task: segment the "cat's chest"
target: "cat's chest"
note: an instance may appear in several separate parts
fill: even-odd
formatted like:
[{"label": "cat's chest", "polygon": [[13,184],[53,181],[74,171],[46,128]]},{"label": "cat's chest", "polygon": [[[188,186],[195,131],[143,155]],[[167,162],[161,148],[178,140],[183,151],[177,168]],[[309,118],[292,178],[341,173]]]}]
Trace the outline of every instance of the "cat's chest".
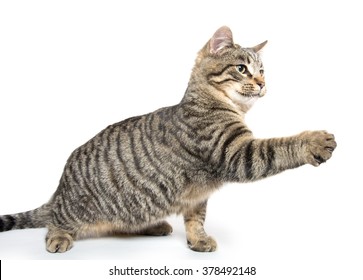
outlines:
[{"label": "cat's chest", "polygon": [[183,212],[184,207],[185,208],[189,208],[199,204],[207,200],[213,192],[214,192],[222,185],[219,183],[211,183],[207,185],[205,185],[191,184],[185,187],[185,188],[181,193],[177,200],[177,207],[180,207],[180,210],[176,212]]}]

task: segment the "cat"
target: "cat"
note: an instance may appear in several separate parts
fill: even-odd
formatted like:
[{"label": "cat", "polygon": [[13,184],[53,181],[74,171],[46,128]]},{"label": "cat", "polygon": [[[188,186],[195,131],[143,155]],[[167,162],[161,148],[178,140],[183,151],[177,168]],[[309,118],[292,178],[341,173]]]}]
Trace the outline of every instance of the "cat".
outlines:
[{"label": "cat", "polygon": [[87,237],[121,232],[159,236],[172,234],[172,228],[164,219],[170,215],[181,214],[184,218],[187,243],[190,249],[202,252],[216,251],[217,242],[205,232],[204,227],[208,197],[226,182],[249,182],[261,179],[307,164],[318,166],[330,158],[336,146],[334,135],[323,131],[306,131],[292,137],[265,139],[256,139],[244,121],[245,115],[255,102],[266,94],[264,71],[260,53],[267,41],[250,48],[244,48],[234,43],[231,30],[225,26],[218,29],[197,55],[187,89],[180,103],[174,106],[163,108],[151,113],[127,119],[109,126],[72,153],[67,161],[57,189],[48,203],[34,210],[17,214],[0,216],[0,232],[16,229],[47,227],[46,248],[48,252],[64,252],[72,248],[74,240]]}]

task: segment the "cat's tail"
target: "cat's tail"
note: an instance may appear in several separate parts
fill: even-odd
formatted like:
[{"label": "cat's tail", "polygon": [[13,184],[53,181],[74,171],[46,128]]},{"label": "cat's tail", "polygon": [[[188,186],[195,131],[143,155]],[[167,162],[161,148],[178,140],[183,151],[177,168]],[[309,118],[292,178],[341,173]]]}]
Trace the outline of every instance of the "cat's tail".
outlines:
[{"label": "cat's tail", "polygon": [[4,215],[0,216],[0,232],[12,230],[16,229],[35,228],[40,228],[45,227],[48,223],[50,210],[48,204],[44,204],[44,205],[36,209],[20,213],[8,215]]}]

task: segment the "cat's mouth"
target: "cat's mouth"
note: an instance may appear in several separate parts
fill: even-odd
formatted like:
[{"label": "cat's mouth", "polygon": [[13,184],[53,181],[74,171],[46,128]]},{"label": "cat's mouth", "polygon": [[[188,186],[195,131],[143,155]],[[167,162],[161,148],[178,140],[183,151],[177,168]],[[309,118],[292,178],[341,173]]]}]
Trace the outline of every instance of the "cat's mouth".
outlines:
[{"label": "cat's mouth", "polygon": [[256,94],[250,93],[242,93],[238,91],[236,91],[237,93],[244,97],[251,98],[257,97],[261,97],[262,95],[260,93]]}]

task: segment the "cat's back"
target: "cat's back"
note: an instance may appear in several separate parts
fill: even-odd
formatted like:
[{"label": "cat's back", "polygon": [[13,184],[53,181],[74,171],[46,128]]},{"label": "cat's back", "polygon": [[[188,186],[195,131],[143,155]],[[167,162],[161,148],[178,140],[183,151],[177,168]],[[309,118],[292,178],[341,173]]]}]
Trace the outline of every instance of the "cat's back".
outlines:
[{"label": "cat's back", "polygon": [[148,154],[148,150],[153,146],[162,144],[167,139],[162,139],[162,135],[167,129],[171,114],[176,109],[173,107],[166,107],[147,114],[131,117],[115,123],[108,126],[82,145],[73,151],[66,164],[66,168],[75,162],[79,165],[83,160],[85,166],[94,164],[97,165],[102,165],[107,163],[112,164],[117,160],[121,162],[127,162],[131,160],[137,165],[140,161],[135,158]]}]

